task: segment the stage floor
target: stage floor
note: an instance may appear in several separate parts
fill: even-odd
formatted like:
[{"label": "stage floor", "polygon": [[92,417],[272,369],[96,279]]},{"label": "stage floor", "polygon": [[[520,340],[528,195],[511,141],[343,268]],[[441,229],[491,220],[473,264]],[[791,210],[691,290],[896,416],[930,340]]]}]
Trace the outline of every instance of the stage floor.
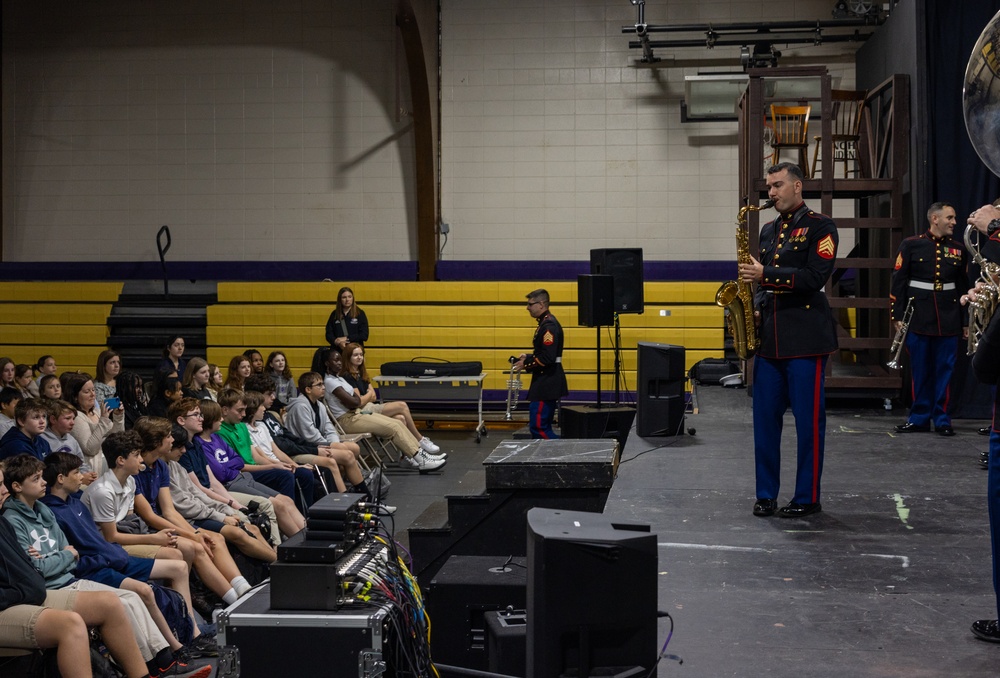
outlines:
[{"label": "stage floor", "polygon": [[[605,513],[613,517],[650,524],[659,542],[659,609],[670,612],[676,626],[667,652],[681,656],[684,665],[664,658],[658,676],[833,676],[980,677],[1000,674],[1000,646],[975,640],[968,629],[973,620],[995,615],[985,497],[986,474],[977,461],[988,440],[975,432],[985,421],[956,419],[953,439],[930,434],[894,434],[891,426],[906,420],[901,411],[836,409],[828,411],[822,513],[798,520],[753,517],[754,490],[751,409],[745,391],[703,386],[699,391],[699,415],[688,415],[686,426],[696,428],[696,435],[642,440],[632,430]],[[477,446],[471,433],[428,432],[449,454],[449,464],[439,475],[393,474],[392,504],[397,505],[398,538],[405,544],[405,527],[432,501],[472,483],[470,472],[481,472],[481,461],[507,433],[494,431]],[[791,413],[787,414],[780,506],[790,499],[794,468],[794,431]],[[661,643],[670,622],[660,622]]]}]

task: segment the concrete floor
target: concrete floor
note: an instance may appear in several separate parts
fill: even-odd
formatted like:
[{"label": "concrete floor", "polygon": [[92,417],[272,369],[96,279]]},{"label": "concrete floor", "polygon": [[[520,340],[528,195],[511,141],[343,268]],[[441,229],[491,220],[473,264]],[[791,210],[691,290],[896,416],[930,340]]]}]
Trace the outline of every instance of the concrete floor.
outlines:
[{"label": "concrete floor", "polygon": [[[697,435],[643,440],[632,431],[605,512],[612,517],[648,523],[657,534],[660,552],[659,609],[670,612],[676,625],[667,652],[681,656],[683,664],[664,659],[658,676],[908,676],[1000,676],[1000,646],[975,640],[968,629],[972,621],[995,614],[985,499],[986,474],[976,462],[988,440],[974,432],[985,421],[957,420],[954,439],[928,434],[895,435],[890,430],[906,416],[899,411],[829,409],[822,513],[799,520],[753,517],[754,493],[751,411],[746,392],[705,386],[699,390],[699,414],[687,416]],[[406,544],[405,528],[432,502],[462,488],[496,444],[511,432],[494,430],[478,445],[471,431],[428,431],[451,457],[443,472],[423,476],[401,471],[389,474],[394,483],[389,502],[396,505],[397,539]],[[790,413],[787,418],[781,503],[788,501],[794,468],[794,432]],[[662,620],[659,634],[665,639],[669,622]]]}]

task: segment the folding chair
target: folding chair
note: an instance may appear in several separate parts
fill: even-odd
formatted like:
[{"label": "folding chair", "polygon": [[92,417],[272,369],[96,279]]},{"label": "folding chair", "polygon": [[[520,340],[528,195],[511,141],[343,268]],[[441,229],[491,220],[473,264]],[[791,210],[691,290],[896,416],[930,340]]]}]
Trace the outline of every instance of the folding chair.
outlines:
[{"label": "folding chair", "polygon": [[809,178],[808,153],[808,126],[811,106],[789,106],[771,105],[770,109],[773,132],[773,140],[771,144],[773,150],[772,164],[778,164],[780,152],[784,149],[797,149],[799,153],[799,159],[798,164],[806,178]]}]

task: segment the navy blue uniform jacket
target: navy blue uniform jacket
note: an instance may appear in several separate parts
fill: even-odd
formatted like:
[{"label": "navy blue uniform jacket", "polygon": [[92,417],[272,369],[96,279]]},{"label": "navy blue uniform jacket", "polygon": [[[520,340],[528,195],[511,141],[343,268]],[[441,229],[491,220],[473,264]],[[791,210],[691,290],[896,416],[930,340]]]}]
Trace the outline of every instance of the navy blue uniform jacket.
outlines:
[{"label": "navy blue uniform jacket", "polygon": [[[908,331],[918,334],[937,336],[953,336],[961,334],[966,323],[964,310],[959,303],[959,297],[969,289],[967,274],[967,253],[964,245],[951,236],[936,238],[928,231],[920,235],[907,238],[902,241],[895,263],[891,284],[892,320],[902,320],[908,299],[914,297],[913,312]],[[910,286],[911,281],[942,285],[948,283],[954,283],[954,290],[924,289]]]},{"label": "navy blue uniform jacket", "polygon": [[538,325],[533,336],[533,352],[524,359],[524,370],[532,374],[532,379],[529,391],[529,401],[555,401],[568,394],[568,385],[561,361],[564,340],[561,325],[551,313],[547,312],[538,319]]},{"label": "navy blue uniform jacket", "polygon": [[835,325],[824,288],[834,269],[839,237],[835,224],[829,217],[812,211],[803,203],[791,213],[781,214],[772,222],[763,227],[760,234],[760,262],[764,268],[762,281],[755,295],[755,306],[762,318],[758,328],[761,345],[756,354],[766,358],[783,359],[830,354],[838,348]]}]

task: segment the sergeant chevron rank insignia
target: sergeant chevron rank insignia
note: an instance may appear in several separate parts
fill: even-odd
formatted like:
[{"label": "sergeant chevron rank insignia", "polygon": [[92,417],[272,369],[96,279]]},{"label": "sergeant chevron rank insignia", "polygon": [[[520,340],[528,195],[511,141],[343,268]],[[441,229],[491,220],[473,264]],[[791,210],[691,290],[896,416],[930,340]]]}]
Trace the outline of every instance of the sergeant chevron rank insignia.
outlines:
[{"label": "sergeant chevron rank insignia", "polygon": [[827,234],[817,245],[817,254],[825,259],[833,259],[835,252],[835,246],[832,235]]},{"label": "sergeant chevron rank insignia", "polygon": [[554,337],[551,331],[547,331],[543,336],[543,344],[548,345],[552,345],[554,342]]}]

